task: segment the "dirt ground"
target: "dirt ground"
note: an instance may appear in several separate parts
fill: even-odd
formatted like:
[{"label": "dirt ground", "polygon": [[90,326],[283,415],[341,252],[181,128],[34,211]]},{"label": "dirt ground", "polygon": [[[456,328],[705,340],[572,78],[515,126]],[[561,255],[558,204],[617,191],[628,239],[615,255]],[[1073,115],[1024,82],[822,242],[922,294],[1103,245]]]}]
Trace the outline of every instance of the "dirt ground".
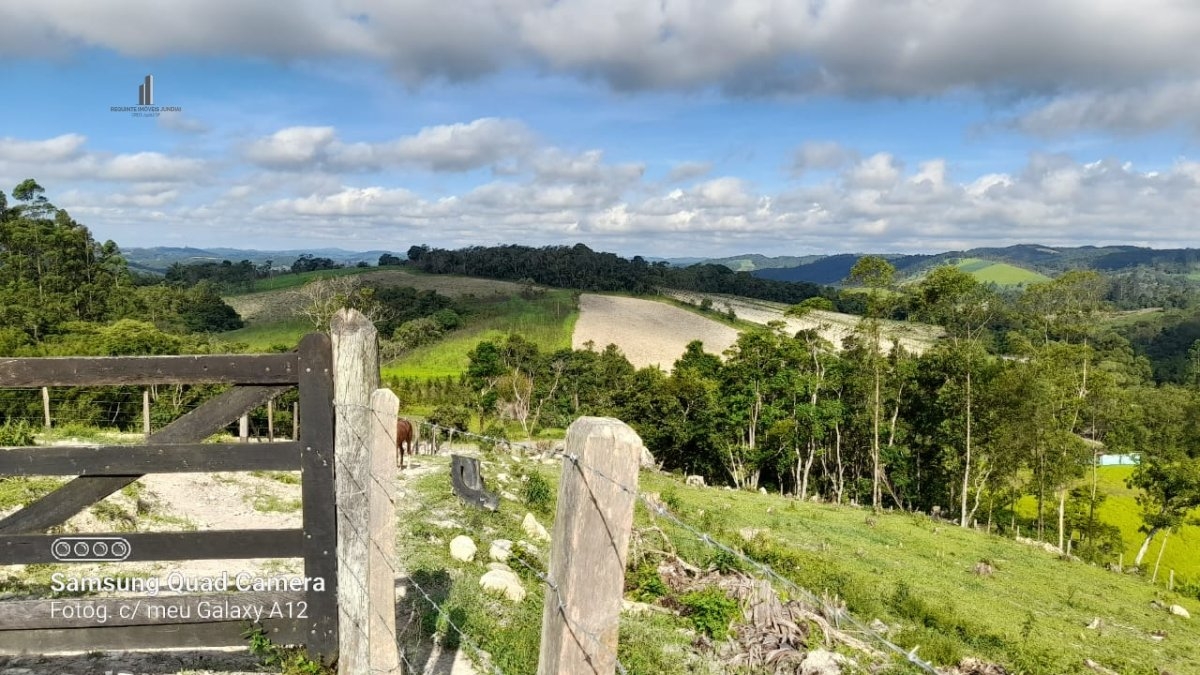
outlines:
[{"label": "dirt ground", "polygon": [[[499,294],[509,296],[517,294],[521,287],[514,282],[447,275],[424,275],[412,274],[399,270],[383,270],[355,275],[364,284],[385,287],[399,286],[415,288],[419,290],[432,290],[451,297],[460,297],[470,295],[481,298]],[[223,299],[247,322],[262,322],[286,320],[295,316],[295,308],[300,301],[299,288],[291,288],[232,296]]]},{"label": "dirt ground", "polygon": [[[786,317],[784,313],[789,305],[780,303],[729,296],[663,289],[664,293],[678,300],[698,305],[705,298],[710,299],[715,310],[722,311],[728,306],[732,308],[739,319],[765,325],[770,321],[784,321],[789,332],[793,334],[798,331],[816,329],[839,350],[842,345],[842,340],[852,333],[859,320],[857,316],[835,312],[814,311],[802,318]],[[884,322],[884,339],[880,341],[884,348],[890,348],[892,339],[896,338],[905,349],[916,354],[922,353],[931,347],[941,332],[940,328],[919,324],[910,324],[894,321]]]},{"label": "dirt ground", "polygon": [[737,340],[736,329],[688,311],[660,302],[624,297],[589,294],[583,294],[579,300],[580,314],[575,326],[572,342],[573,348],[580,349],[590,340],[598,351],[610,344],[616,344],[632,364],[639,368],[656,364],[668,372],[691,340],[701,340],[707,352],[720,354]]},{"label": "dirt ground", "polygon": [[[150,508],[151,516],[137,518],[137,531],[292,528],[301,526],[300,509],[277,511],[270,508],[290,509],[300,498],[300,485],[289,483],[285,471],[263,476],[241,473],[154,474],[139,479],[144,486],[137,498]],[[55,652],[52,645],[30,645],[31,655],[0,656],[0,675],[246,675],[276,672],[262,667],[246,648],[165,650],[150,652]],[[173,570],[199,576],[215,575],[224,571],[245,570],[266,575],[303,575],[301,559],[256,559],[70,566],[71,575],[118,574],[164,577]],[[455,650],[444,650],[426,640],[413,624],[412,594],[407,591],[407,579],[402,570],[397,579],[397,624],[401,649],[416,672],[426,675],[475,675],[469,661]],[[399,478],[397,518],[404,517],[406,483],[409,479],[446,466],[428,463],[418,456]],[[64,529],[68,532],[112,532],[114,524],[102,521],[89,511],[69,520]],[[137,513],[135,499],[119,493],[104,500],[130,513]],[[0,575],[22,575],[24,566],[0,567]]]}]

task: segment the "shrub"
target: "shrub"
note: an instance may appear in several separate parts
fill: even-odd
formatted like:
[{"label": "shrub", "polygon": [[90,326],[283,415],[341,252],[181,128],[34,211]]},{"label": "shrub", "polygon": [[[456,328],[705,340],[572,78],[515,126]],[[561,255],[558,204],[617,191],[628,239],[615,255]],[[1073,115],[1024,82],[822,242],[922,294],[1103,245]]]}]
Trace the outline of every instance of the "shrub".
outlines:
[{"label": "shrub", "polygon": [[546,514],[550,512],[554,499],[553,491],[549,482],[540,472],[532,471],[528,476],[523,488],[522,498],[531,510]]},{"label": "shrub", "polygon": [[34,444],[34,434],[33,427],[25,420],[12,421],[10,420],[0,427],[0,446],[29,446]]},{"label": "shrub", "polygon": [[680,601],[684,608],[684,613],[692,622],[696,629],[714,638],[724,638],[728,633],[730,624],[739,612],[739,606],[737,601],[729,597],[720,589],[712,587],[701,590],[690,592],[681,597]]},{"label": "shrub", "polygon": [[652,602],[656,599],[668,595],[669,589],[659,574],[656,565],[650,561],[644,561],[626,578],[626,585],[629,593],[637,600],[644,602]]}]

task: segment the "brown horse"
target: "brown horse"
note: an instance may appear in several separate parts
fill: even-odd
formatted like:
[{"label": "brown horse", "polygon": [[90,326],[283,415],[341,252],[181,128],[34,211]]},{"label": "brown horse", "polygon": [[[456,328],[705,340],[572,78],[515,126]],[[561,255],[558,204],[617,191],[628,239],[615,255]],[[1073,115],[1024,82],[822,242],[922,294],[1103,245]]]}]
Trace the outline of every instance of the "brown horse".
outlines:
[{"label": "brown horse", "polygon": [[404,467],[404,454],[412,454],[415,426],[409,421],[402,419],[397,419],[396,428],[397,464],[402,470]]}]

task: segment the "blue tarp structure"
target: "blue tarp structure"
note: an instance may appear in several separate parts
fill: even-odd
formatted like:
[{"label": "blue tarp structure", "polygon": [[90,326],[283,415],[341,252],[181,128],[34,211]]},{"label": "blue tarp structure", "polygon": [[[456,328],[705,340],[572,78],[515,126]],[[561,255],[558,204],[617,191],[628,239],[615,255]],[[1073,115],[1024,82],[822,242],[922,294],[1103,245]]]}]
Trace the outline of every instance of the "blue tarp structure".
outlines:
[{"label": "blue tarp structure", "polygon": [[1139,455],[1135,454],[1103,454],[1098,457],[1098,466],[1133,466],[1139,464]]}]

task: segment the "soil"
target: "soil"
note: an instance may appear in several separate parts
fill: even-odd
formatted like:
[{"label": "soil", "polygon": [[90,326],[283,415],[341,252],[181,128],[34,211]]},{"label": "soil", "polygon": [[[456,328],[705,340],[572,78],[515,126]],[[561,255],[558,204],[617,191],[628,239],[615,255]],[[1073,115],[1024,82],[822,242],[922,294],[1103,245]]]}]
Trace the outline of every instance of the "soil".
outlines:
[{"label": "soil", "polygon": [[572,347],[582,349],[588,341],[593,342],[596,350],[603,350],[608,344],[615,344],[636,368],[656,365],[668,372],[675,362],[684,352],[687,344],[694,340],[702,341],[707,352],[720,354],[737,340],[737,329],[719,322],[662,302],[625,297],[589,294],[582,294],[579,301],[580,314],[575,326]]}]

